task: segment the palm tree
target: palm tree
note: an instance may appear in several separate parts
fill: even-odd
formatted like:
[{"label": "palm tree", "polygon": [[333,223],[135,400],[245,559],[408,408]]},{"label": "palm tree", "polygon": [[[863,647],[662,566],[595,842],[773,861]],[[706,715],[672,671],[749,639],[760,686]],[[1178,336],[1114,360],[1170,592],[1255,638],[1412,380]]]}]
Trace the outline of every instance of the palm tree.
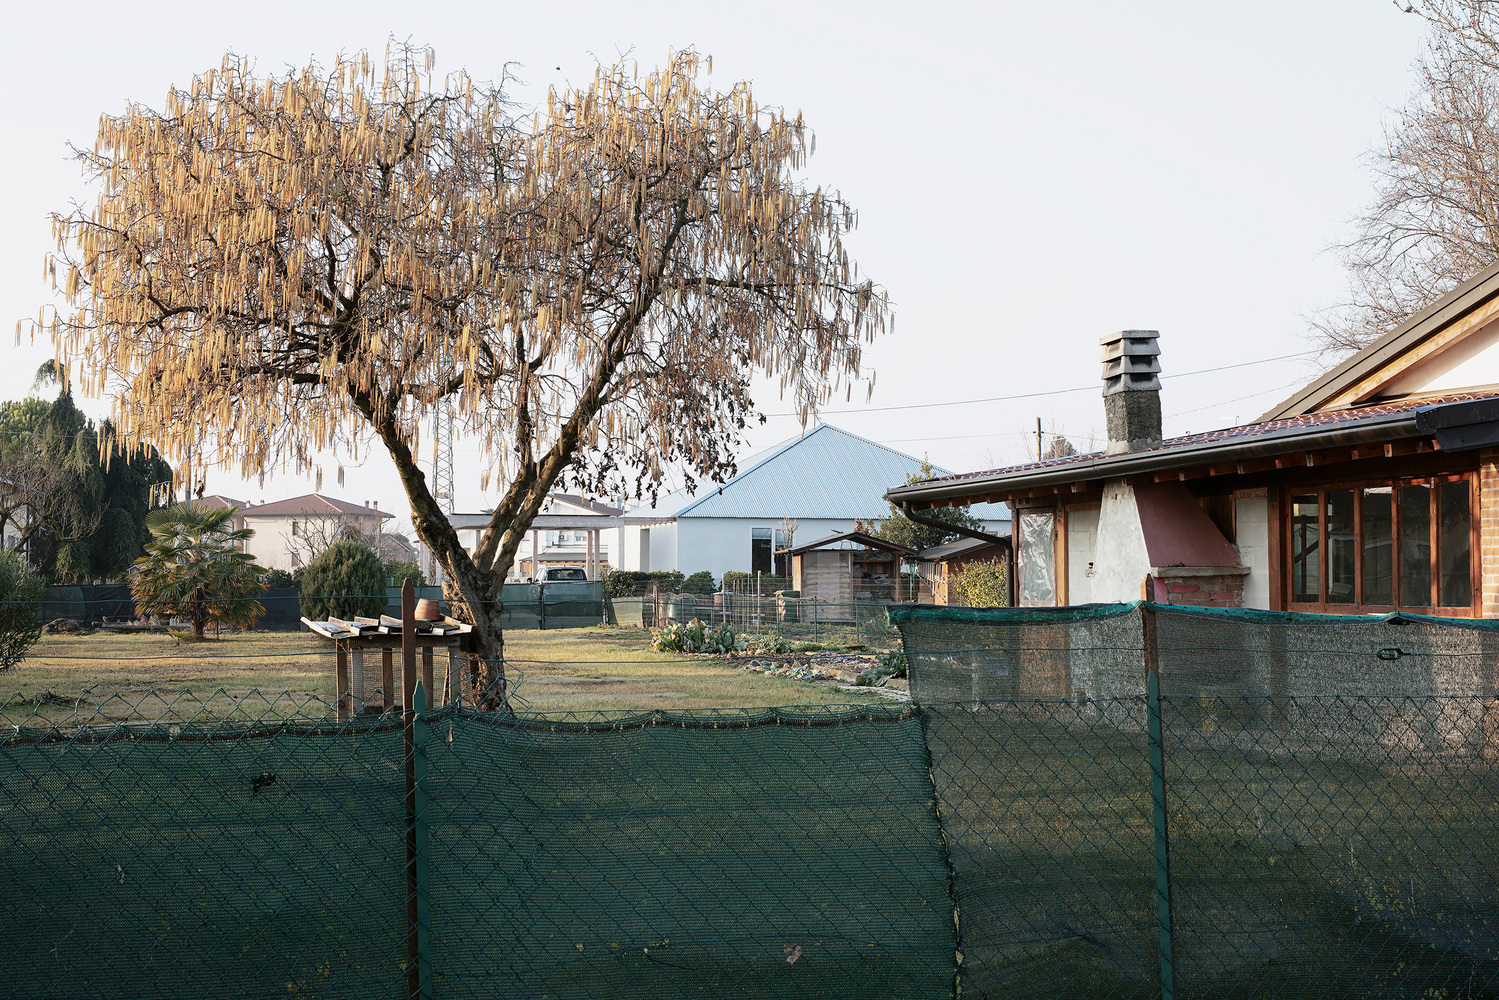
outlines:
[{"label": "palm tree", "polygon": [[146,545],[146,555],[136,560],[131,572],[131,591],[141,614],[185,618],[191,623],[194,639],[204,639],[206,625],[211,622],[238,627],[250,626],[266,612],[257,598],[263,591],[254,557],[238,549],[238,543],[254,535],[252,529],[231,527],[236,508],[218,509],[188,502],[177,504],[151,512],[145,521],[153,539]]}]

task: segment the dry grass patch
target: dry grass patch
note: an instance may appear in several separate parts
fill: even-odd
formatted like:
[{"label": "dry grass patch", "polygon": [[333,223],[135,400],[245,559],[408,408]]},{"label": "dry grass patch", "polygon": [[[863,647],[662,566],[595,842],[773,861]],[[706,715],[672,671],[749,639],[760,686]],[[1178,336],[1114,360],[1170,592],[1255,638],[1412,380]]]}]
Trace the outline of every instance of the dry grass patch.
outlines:
[{"label": "dry grass patch", "polygon": [[[50,717],[93,714],[106,704],[111,717],[157,718],[175,701],[182,707],[222,690],[213,712],[256,691],[267,697],[289,692],[293,703],[314,699],[330,704],[334,697],[332,646],[308,633],[231,633],[199,643],[184,643],[164,634],[99,632],[87,636],[45,635],[22,663],[0,677],[0,711],[8,720],[37,710]],[[721,658],[661,653],[651,650],[645,630],[622,628],[587,628],[549,631],[517,630],[506,633],[506,653],[522,707],[538,712],[718,708],[862,702],[879,696],[747,672]]]}]

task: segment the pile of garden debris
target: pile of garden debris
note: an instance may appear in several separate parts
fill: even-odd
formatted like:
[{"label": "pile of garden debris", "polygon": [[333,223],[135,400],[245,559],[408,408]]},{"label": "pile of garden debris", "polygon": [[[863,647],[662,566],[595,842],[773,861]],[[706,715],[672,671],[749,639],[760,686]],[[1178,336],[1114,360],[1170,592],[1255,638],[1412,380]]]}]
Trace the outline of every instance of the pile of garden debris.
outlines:
[{"label": "pile of garden debris", "polygon": [[45,634],[51,634],[86,635],[91,634],[95,631],[95,627],[90,623],[68,618],[58,618],[44,624],[42,629]]}]

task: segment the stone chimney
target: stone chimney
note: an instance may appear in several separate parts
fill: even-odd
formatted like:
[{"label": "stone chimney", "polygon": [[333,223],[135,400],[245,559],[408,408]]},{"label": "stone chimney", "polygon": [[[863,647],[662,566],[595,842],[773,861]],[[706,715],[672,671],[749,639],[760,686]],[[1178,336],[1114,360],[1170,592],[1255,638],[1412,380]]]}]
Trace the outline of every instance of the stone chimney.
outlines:
[{"label": "stone chimney", "polygon": [[1106,451],[1109,455],[1146,450],[1162,442],[1162,422],[1160,402],[1158,330],[1126,330],[1101,338],[1104,386],[1103,391],[1108,441]]}]

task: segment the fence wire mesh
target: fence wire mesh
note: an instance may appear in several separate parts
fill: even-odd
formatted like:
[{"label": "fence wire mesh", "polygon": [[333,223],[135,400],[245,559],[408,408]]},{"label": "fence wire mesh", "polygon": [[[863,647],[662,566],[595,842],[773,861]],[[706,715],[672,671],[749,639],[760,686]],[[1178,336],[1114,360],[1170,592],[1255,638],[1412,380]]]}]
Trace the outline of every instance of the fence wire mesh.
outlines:
[{"label": "fence wire mesh", "polygon": [[0,871],[9,890],[0,906],[0,984],[15,997],[719,996],[784,997],[1489,996],[1499,991],[1499,714],[1494,707],[1499,634],[1483,623],[1210,613],[1141,607],[1058,611],[894,609],[911,666],[912,704],[597,714],[492,713],[463,706],[339,719],[336,703],[304,697],[184,699],[81,716],[32,703],[0,705]]}]

